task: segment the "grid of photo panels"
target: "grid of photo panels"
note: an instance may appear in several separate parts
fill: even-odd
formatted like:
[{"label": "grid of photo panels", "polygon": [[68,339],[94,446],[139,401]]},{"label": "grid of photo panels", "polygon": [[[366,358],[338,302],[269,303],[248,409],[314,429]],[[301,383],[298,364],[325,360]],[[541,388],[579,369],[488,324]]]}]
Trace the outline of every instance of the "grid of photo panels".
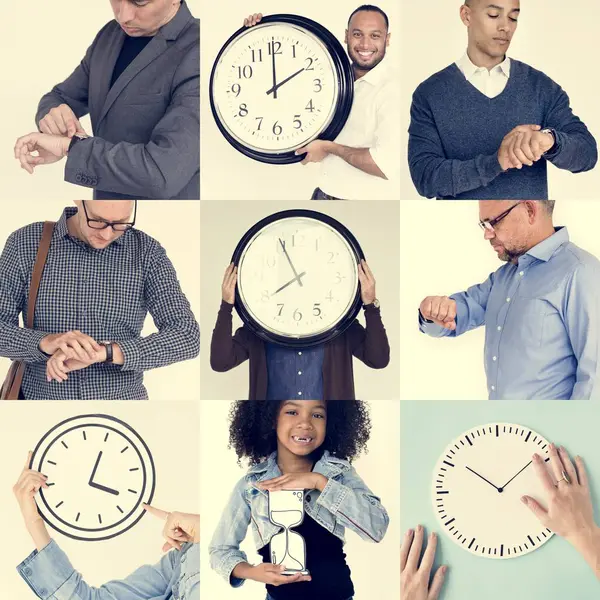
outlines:
[{"label": "grid of photo panels", "polygon": [[597,47],[598,0],[575,0],[567,6],[545,0],[382,0],[377,3],[263,0],[253,7],[234,0],[96,0],[83,10],[81,2],[33,0],[4,7],[0,59],[3,68],[0,251],[0,530],[5,533],[0,568],[0,598],[23,600],[589,600],[600,597],[600,272]]}]

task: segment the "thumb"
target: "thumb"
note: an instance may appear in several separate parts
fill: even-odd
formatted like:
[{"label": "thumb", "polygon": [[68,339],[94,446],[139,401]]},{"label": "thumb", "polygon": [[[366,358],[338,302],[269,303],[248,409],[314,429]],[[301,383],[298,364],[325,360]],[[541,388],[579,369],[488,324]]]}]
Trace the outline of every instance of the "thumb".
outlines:
[{"label": "thumb", "polygon": [[546,510],[534,499],[528,496],[522,496],[521,500],[531,511],[538,519],[543,524],[545,524],[548,514]]},{"label": "thumb", "polygon": [[25,464],[24,469],[28,469],[30,468],[30,464],[33,453],[32,451],[29,451],[27,457],[26,463]]},{"label": "thumb", "polygon": [[295,151],[295,155],[299,155],[307,153],[307,151],[308,151],[306,147],[302,147],[304,148],[300,148]]},{"label": "thumb", "polygon": [[448,321],[443,323],[443,326],[447,329],[451,330],[452,331],[456,329],[456,323],[454,319],[450,321]]}]

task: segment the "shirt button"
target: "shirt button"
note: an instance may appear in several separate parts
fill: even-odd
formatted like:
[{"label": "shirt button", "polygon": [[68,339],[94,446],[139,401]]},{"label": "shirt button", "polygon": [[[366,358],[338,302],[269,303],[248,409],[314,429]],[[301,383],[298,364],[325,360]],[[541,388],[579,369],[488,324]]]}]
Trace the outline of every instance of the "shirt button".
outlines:
[{"label": "shirt button", "polygon": [[307,495],[306,500],[308,502],[312,501],[311,500],[311,496],[309,495]]},{"label": "shirt button", "polygon": [[524,275],[524,271],[520,271],[519,274],[520,277],[523,277]]},{"label": "shirt button", "polygon": [[24,570],[24,574],[27,576],[31,576],[32,574],[32,570],[28,567]]},{"label": "shirt button", "polygon": [[502,329],[501,325],[500,327],[499,325],[497,328],[498,331],[501,331]]},{"label": "shirt button", "polygon": [[492,358],[493,361],[496,361],[497,359],[496,355],[495,357],[494,355]]},{"label": "shirt button", "polygon": [[510,300],[510,297],[507,297],[506,300],[506,302],[510,302],[511,298]]},{"label": "shirt button", "polygon": [[41,588],[39,592],[41,596],[46,596],[48,592],[47,591],[45,588]]},{"label": "shirt button", "polygon": [[298,371],[298,375],[302,375],[302,371]]},{"label": "shirt button", "polygon": [[495,386],[492,385],[491,388],[492,391],[495,391]]},{"label": "shirt button", "polygon": [[301,350],[300,352],[299,350],[298,355],[301,356],[302,354]]},{"label": "shirt button", "polygon": [[302,393],[300,390],[298,393],[298,396],[301,396],[302,394]]}]

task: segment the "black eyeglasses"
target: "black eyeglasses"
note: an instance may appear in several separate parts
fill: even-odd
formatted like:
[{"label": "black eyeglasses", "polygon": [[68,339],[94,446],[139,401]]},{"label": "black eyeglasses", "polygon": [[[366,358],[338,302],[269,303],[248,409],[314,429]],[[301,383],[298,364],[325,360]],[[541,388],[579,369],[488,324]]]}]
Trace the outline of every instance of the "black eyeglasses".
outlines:
[{"label": "black eyeglasses", "polygon": [[522,203],[518,202],[496,217],[490,220],[484,221],[479,220],[479,225],[482,229],[486,229],[493,232],[494,230],[494,226],[496,225],[503,219],[515,208]]},{"label": "black eyeglasses", "polygon": [[95,219],[90,219],[86,207],[86,201],[82,201],[87,223],[90,228],[97,230],[103,230],[110,226],[116,232],[126,231],[132,228],[135,224],[137,209],[137,199],[134,203],[134,214],[132,222],[111,222]]}]

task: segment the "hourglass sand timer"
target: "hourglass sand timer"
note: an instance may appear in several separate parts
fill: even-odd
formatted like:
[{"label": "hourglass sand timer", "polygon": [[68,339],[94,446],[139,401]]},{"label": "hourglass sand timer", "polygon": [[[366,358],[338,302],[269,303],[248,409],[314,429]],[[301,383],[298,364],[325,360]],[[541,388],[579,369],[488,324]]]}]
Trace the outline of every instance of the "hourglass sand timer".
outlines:
[{"label": "hourglass sand timer", "polygon": [[284,530],[274,535],[270,542],[270,552],[272,564],[285,565],[286,569],[282,574],[289,575],[300,573],[308,575],[310,571],[306,570],[306,548],[305,541],[302,535],[292,530],[292,528],[301,524],[304,518],[304,490],[282,490],[274,492],[269,492],[269,519],[274,524],[285,528]]}]

